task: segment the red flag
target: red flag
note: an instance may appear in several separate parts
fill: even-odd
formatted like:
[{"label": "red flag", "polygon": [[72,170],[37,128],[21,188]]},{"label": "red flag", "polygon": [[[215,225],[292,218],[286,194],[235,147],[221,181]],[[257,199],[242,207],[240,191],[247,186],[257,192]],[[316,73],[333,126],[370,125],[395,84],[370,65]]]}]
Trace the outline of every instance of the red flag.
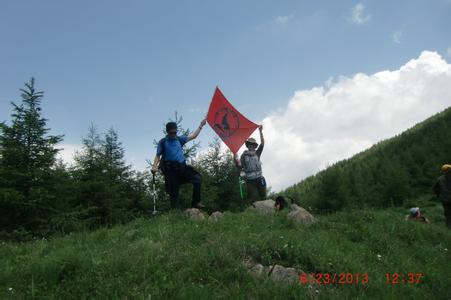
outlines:
[{"label": "red flag", "polygon": [[219,89],[217,86],[207,114],[207,122],[234,154],[236,154],[245,141],[253,132],[259,126],[250,121],[245,117],[231,105]]}]

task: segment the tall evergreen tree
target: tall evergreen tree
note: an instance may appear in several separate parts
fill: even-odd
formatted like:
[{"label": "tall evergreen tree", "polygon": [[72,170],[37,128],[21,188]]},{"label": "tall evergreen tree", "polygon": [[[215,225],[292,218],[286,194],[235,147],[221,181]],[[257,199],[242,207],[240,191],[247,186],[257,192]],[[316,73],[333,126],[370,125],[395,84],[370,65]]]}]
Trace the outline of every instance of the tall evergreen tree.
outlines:
[{"label": "tall evergreen tree", "polygon": [[30,231],[35,231],[44,221],[47,216],[53,213],[53,207],[56,196],[49,193],[52,185],[52,168],[55,163],[56,155],[60,149],[54,148],[62,139],[62,135],[50,135],[47,120],[41,116],[41,103],[44,93],[35,89],[35,81],[33,77],[29,82],[25,83],[25,88],[21,89],[22,104],[18,105],[12,102],[13,109],[11,125],[1,123],[0,148],[0,189],[1,227],[8,230],[20,228]]},{"label": "tall evergreen tree", "polygon": [[107,171],[111,177],[112,180],[119,180],[127,178],[129,176],[130,166],[127,166],[125,161],[124,154],[124,150],[120,141],[119,141],[117,132],[111,127],[106,134],[102,144],[102,152]]},{"label": "tall evergreen tree", "polygon": [[124,150],[118,138],[117,132],[111,128],[102,138],[97,132],[94,126],[91,124],[87,137],[83,139],[83,148],[75,157],[75,165],[73,173],[78,187],[77,197],[82,209],[88,212],[88,225],[95,226],[126,221],[136,214],[142,206],[142,201],[146,194],[140,178],[136,178],[136,183],[129,166],[125,163]]}]

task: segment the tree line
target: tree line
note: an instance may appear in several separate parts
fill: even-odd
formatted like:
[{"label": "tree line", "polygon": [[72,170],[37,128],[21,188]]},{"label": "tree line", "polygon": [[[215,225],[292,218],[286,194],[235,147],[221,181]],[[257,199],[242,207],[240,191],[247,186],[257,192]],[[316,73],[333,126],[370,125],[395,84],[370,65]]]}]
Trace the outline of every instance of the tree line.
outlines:
[{"label": "tree line", "polygon": [[[128,222],[134,218],[153,215],[152,175],[149,168],[143,171],[136,171],[126,164],[124,151],[117,132],[112,128],[102,135],[92,123],[82,142],[82,148],[74,155],[74,164],[68,165],[58,158],[58,146],[63,140],[63,135],[51,135],[48,120],[43,117],[41,105],[44,93],[36,90],[33,77],[21,90],[21,103],[12,103],[11,121],[0,123],[0,238],[22,240],[55,234],[62,234]],[[430,195],[441,165],[451,159],[451,107],[392,139],[381,142],[349,159],[341,161],[279,193],[292,199],[303,207],[328,211],[334,211],[349,207],[374,206],[378,207],[401,206],[408,200],[423,195]],[[202,201],[210,211],[221,210],[238,211],[244,209],[239,190],[238,171],[234,164],[232,154],[221,150],[219,139],[215,139],[206,152],[199,153],[199,144],[195,143],[183,148],[188,161],[198,170],[202,177]],[[158,174],[156,178],[157,194],[157,212],[169,211],[169,201],[166,195],[162,176]],[[185,208],[191,201],[191,187],[186,185],[180,189],[180,201]],[[191,131],[180,126],[183,119],[176,114],[173,121],[177,122],[181,133],[188,135]]]},{"label": "tree line", "polygon": [[408,200],[417,198],[421,196],[432,197],[432,188],[437,178],[440,174],[440,167],[445,163],[449,163],[451,158],[451,107],[443,111],[397,136],[381,142],[349,159],[343,160],[316,174],[286,189],[282,193],[290,196],[305,207],[310,207],[328,211],[335,211],[347,207],[359,207],[367,206],[378,207],[401,206]]},{"label": "tree line", "polygon": [[[61,149],[57,147],[63,140],[64,135],[50,135],[49,120],[44,118],[41,105],[44,93],[36,89],[34,77],[21,90],[21,100],[19,104],[12,102],[11,121],[0,123],[0,238],[5,239],[27,240],[31,238],[47,236],[57,233],[65,234],[71,232],[85,230],[127,222],[137,217],[151,216],[152,205],[152,175],[148,170],[142,171],[133,170],[125,161],[125,153],[117,132],[112,128],[101,135],[92,123],[82,142],[82,148],[75,154],[73,165],[66,165],[57,155]],[[231,153],[220,151],[220,142],[215,139],[210,150],[202,155],[197,154],[199,145],[195,144],[185,149],[185,154],[191,163],[195,165],[203,177],[202,195],[204,203],[212,210],[240,210],[238,180]],[[158,195],[157,210],[162,213],[169,209],[169,204],[164,191],[164,179],[157,175],[156,182]],[[190,187],[184,187],[181,191],[181,201],[188,205],[190,196]],[[176,122],[180,124],[183,119],[176,114]],[[190,130],[181,128],[183,133],[190,134]]]}]

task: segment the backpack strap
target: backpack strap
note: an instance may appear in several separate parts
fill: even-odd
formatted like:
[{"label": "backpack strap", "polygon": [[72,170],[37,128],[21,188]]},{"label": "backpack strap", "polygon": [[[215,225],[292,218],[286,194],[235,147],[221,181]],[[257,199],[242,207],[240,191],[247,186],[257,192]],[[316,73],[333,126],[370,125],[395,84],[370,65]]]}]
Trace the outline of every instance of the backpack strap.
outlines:
[{"label": "backpack strap", "polygon": [[162,157],[165,151],[165,145],[166,137],[162,138],[158,143],[160,146],[161,144],[161,150],[162,148],[161,155]]}]

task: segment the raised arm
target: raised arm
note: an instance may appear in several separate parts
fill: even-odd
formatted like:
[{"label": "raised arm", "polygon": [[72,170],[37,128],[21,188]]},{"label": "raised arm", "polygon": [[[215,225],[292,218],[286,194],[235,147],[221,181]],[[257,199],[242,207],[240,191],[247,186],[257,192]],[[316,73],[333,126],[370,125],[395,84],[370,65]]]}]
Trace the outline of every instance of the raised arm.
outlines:
[{"label": "raised arm", "polygon": [[197,138],[197,137],[205,124],[206,124],[206,118],[204,118],[201,122],[198,128],[191,134],[187,137],[187,141],[190,141],[196,138]]},{"label": "raised arm", "polygon": [[239,156],[237,155],[239,154],[235,154],[233,158],[235,164],[237,168],[241,168],[242,164],[241,166],[241,161]]},{"label": "raised arm", "polygon": [[259,126],[260,140],[260,144],[263,145],[264,145],[265,141],[264,142],[264,137],[262,132],[263,128],[263,125],[261,125]]}]

